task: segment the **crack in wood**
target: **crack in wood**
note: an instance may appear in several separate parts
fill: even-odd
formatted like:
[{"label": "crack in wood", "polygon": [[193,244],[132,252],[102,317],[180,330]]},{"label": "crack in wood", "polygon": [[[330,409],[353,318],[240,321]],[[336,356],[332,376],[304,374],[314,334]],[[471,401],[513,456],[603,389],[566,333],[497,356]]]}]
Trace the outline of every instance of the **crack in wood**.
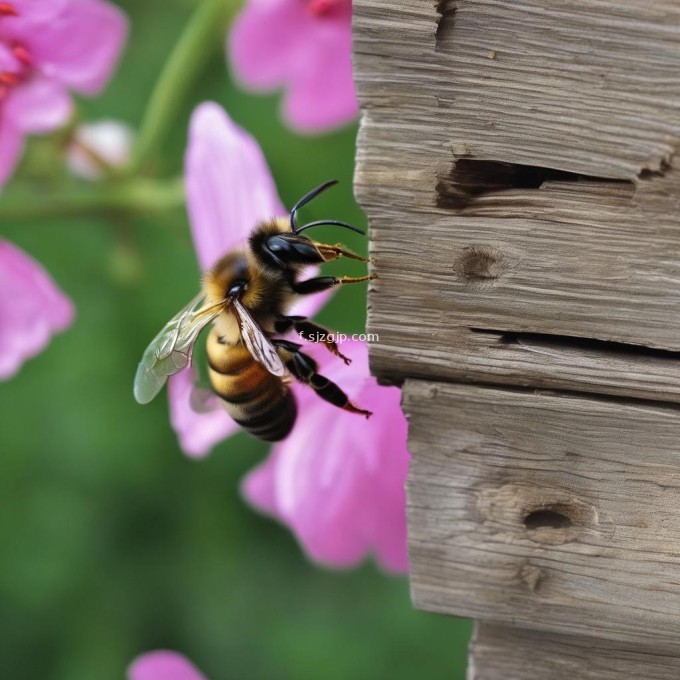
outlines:
[{"label": "crack in wood", "polygon": [[469,327],[470,332],[497,336],[499,343],[521,345],[530,350],[562,350],[607,353],[614,355],[629,356],[650,357],[673,360],[680,360],[680,351],[665,350],[627,343],[574,336],[542,333],[520,332],[481,328]]},{"label": "crack in wood", "polygon": [[456,158],[448,174],[438,176],[436,186],[436,207],[457,210],[469,206],[477,196],[515,189],[537,190],[541,188],[545,182],[574,182],[583,181],[634,185],[632,181],[590,176],[546,167],[498,161],[463,158]]},{"label": "crack in wood", "polygon": [[455,15],[457,8],[457,0],[439,0],[435,6],[436,11],[438,15],[435,37],[435,51],[439,51],[443,42],[453,30],[455,22]]}]

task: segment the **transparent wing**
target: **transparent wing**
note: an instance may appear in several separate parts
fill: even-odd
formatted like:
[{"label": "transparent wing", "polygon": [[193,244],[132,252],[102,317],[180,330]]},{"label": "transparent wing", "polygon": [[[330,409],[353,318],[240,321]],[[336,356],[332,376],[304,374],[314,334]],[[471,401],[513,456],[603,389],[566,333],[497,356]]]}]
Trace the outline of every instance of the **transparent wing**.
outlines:
[{"label": "transparent wing", "polygon": [[139,403],[145,404],[151,401],[160,391],[166,383],[168,376],[173,375],[190,364],[194,345],[200,333],[223,309],[222,304],[199,307],[206,297],[201,293],[194,298],[172,318],[152,341],[145,351],[136,372],[134,384],[134,396]]},{"label": "transparent wing", "polygon": [[238,320],[242,339],[251,355],[271,373],[277,376],[282,376],[286,375],[286,369],[275,348],[252,317],[248,311],[236,297],[232,301],[232,308]]}]

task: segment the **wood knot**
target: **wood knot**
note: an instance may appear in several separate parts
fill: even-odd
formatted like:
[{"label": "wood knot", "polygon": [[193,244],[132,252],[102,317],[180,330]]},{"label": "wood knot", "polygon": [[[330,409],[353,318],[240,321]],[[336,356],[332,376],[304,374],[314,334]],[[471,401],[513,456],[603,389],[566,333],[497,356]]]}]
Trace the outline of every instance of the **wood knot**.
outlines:
[{"label": "wood knot", "polygon": [[543,570],[538,567],[525,563],[520,566],[518,573],[519,577],[527,586],[531,592],[536,592],[540,584],[545,580],[546,576]]},{"label": "wood knot", "polygon": [[507,260],[504,254],[492,246],[484,245],[475,245],[464,248],[461,255],[454,264],[454,268],[460,277],[468,281],[492,281],[499,278],[507,268]]},{"label": "wood knot", "polygon": [[513,543],[530,541],[533,545],[553,546],[571,544],[581,553],[598,554],[613,534],[613,524],[608,518],[604,517],[595,505],[575,496],[572,492],[562,489],[520,484],[505,484],[501,486],[486,486],[479,490],[477,508],[487,529],[495,534],[503,536],[504,541]]}]

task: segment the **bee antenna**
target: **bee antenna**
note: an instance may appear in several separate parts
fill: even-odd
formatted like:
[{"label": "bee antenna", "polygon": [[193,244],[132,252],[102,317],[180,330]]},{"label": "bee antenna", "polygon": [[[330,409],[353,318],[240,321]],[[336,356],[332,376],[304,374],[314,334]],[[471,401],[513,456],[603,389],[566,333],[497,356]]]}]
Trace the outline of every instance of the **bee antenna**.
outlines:
[{"label": "bee antenna", "polygon": [[322,225],[331,225],[340,226],[349,229],[362,235],[365,235],[365,232],[359,228],[341,221],[331,220],[321,220],[312,222],[297,228],[296,233],[299,233],[309,228]]},{"label": "bee antenna", "polygon": [[290,213],[290,226],[293,233],[298,233],[298,228],[296,222],[296,217],[297,211],[325,190],[330,187],[338,183],[338,180],[330,180],[322,184],[311,191],[304,196],[295,204]]}]

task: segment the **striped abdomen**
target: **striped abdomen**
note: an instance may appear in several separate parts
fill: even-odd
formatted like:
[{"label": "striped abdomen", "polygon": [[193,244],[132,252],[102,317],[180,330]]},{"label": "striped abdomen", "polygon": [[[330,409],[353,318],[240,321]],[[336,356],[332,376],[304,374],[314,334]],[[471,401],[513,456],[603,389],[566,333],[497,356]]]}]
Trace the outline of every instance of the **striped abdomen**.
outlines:
[{"label": "striped abdomen", "polygon": [[229,345],[221,343],[218,331],[214,328],[208,336],[207,349],[210,382],[214,391],[221,400],[225,409],[238,425],[251,434],[265,441],[280,441],[288,435],[294,424],[296,416],[296,404],[294,398],[287,385],[282,379],[271,374],[255,360],[243,345]]}]

